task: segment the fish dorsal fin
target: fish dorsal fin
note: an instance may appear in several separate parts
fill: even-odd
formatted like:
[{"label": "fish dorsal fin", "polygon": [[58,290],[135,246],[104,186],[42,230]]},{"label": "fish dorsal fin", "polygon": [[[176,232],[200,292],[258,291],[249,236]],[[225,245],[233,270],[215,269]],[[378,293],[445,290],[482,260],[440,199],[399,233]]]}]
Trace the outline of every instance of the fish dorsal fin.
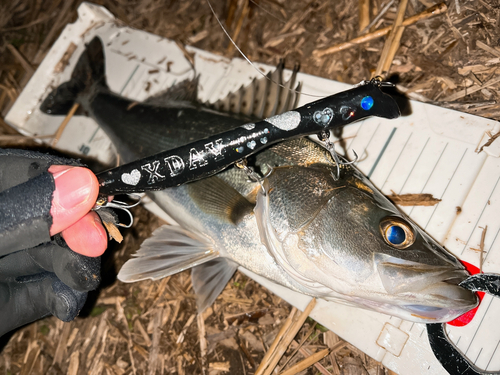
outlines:
[{"label": "fish dorsal fin", "polygon": [[306,138],[302,137],[281,143],[271,148],[272,152],[289,162],[291,165],[308,166],[314,164],[327,164],[333,167],[335,163],[329,151],[320,145]]},{"label": "fish dorsal fin", "polygon": [[266,77],[256,78],[248,85],[240,87],[238,91],[229,94],[225,97],[212,104],[205,103],[209,106],[217,110],[247,116],[254,119],[258,119],[267,118],[295,108],[297,103],[300,87],[300,83],[296,82],[298,67],[294,69],[289,79],[285,83],[284,76],[284,63],[280,62],[275,70],[268,73]]},{"label": "fish dorsal fin", "polygon": [[207,307],[211,306],[216,299],[224,289],[236,270],[238,265],[234,262],[225,258],[218,258],[193,268],[191,273],[193,288],[196,294],[197,307],[199,312],[203,312]]},{"label": "fish dorsal fin", "polygon": [[279,102],[275,112],[275,114],[280,114],[289,110],[297,107],[301,89],[302,83],[296,81],[297,75],[299,69],[299,65],[296,65],[289,80],[283,84],[283,87],[281,87],[281,92]]},{"label": "fish dorsal fin", "polygon": [[250,202],[236,190],[221,179],[217,177],[212,177],[199,181],[187,185],[188,191],[190,196],[203,212],[215,216],[223,221],[231,223],[236,225],[240,222],[242,218],[253,211],[254,205]]},{"label": "fish dorsal fin", "polygon": [[145,240],[138,251],[134,254],[134,258],[127,261],[118,273],[118,279],[123,282],[133,282],[148,279],[156,280],[171,275],[212,260],[219,256],[218,252],[214,251],[209,244],[202,239],[196,237],[191,233],[178,227],[170,226],[165,225],[154,231],[151,237]]},{"label": "fish dorsal fin", "polygon": [[193,104],[198,102],[198,92],[199,76],[194,77],[196,78],[191,79],[187,79],[176,84],[172,86],[167,89],[147,98],[142,103],[157,106],[164,106],[168,103],[173,101],[176,102],[188,102]]}]

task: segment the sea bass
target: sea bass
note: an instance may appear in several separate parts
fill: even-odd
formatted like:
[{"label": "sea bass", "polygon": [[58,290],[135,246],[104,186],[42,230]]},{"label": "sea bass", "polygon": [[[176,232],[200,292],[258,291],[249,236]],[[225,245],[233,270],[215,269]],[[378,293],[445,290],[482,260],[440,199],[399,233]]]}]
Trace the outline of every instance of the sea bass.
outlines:
[{"label": "sea bass", "polygon": [[[148,193],[155,202],[178,223],[179,227],[165,226],[156,230],[119,272],[118,278],[126,282],[161,278],[191,268],[193,286],[200,312],[211,305],[240,265],[253,272],[291,289],[312,296],[339,301],[417,322],[447,322],[475,307],[478,303],[475,294],[457,285],[469,276],[460,262],[403,214],[352,165],[341,165],[339,180],[333,178],[336,166],[329,151],[308,139],[302,138],[284,142],[250,158],[248,164],[265,176],[262,183],[249,181],[245,171],[234,167],[213,177],[166,190]],[[80,58],[70,80],[51,92],[42,104],[40,109],[51,114],[64,114],[77,101],[109,136],[122,159],[127,162],[234,128],[251,119],[215,111],[197,102],[195,92],[196,80],[175,86],[161,97],[141,103],[135,103],[110,91],[105,82],[105,61],[101,41],[95,37]],[[293,104],[294,100],[283,99],[283,93],[277,92],[270,98],[272,108],[284,107],[275,102]]]}]

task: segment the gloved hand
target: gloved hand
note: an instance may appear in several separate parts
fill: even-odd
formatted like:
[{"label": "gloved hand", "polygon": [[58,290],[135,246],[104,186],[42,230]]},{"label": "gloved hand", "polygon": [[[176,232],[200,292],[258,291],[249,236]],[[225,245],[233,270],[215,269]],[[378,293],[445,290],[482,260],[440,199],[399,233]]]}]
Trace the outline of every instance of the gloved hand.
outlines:
[{"label": "gloved hand", "polygon": [[22,325],[52,314],[65,322],[74,319],[85,303],[87,292],[96,288],[100,281],[100,257],[107,245],[107,235],[96,213],[88,211],[94,206],[98,192],[98,182],[92,172],[73,160],[22,150],[0,150],[0,336]]}]

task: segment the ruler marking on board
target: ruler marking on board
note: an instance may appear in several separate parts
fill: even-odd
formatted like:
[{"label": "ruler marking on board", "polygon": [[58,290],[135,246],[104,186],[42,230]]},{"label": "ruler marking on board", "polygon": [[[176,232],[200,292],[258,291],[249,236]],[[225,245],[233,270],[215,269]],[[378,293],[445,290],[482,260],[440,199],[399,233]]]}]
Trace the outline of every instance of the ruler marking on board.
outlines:
[{"label": "ruler marking on board", "polygon": [[425,143],[416,160],[406,178],[398,194],[399,195],[400,195],[405,186],[415,167],[418,163],[427,145],[429,140],[430,140],[430,136]]},{"label": "ruler marking on board", "polygon": [[[425,183],[420,192],[420,194],[422,194],[430,179],[434,173],[434,172],[442,157],[449,143],[446,143],[446,144],[441,153],[438,159],[434,165],[431,172],[428,177]],[[408,215],[411,216],[411,214],[416,206],[413,206],[410,211]]]},{"label": "ruler marking on board", "polygon": [[383,184],[380,189],[380,190],[384,190],[383,189],[394,169],[401,157],[401,155],[405,149],[413,133],[412,131],[407,139],[403,147],[399,153],[398,157],[396,158],[394,163],[389,172]]},{"label": "ruler marking on board", "polygon": [[[459,167],[462,162],[465,155],[468,150],[469,149],[465,149],[464,153],[463,153],[461,158],[454,171],[445,188],[440,198],[442,200],[451,182],[455,176],[456,173]],[[439,204],[439,201],[434,207],[434,209],[432,213],[425,226],[424,225],[424,229],[425,231],[430,222],[433,216],[434,215]]]},{"label": "ruler marking on board", "polygon": [[475,231],[480,220],[485,210],[488,205],[488,203],[493,195],[493,194],[495,191],[499,181],[500,181],[500,177],[499,177],[496,182],[491,192],[491,193],[485,203],[480,215],[479,216],[476,222],[473,227],[472,231],[460,255],[462,255],[465,250],[467,247],[472,236]]},{"label": "ruler marking on board", "polygon": [[[380,126],[380,124],[379,122],[375,130],[371,136],[368,142],[364,148],[363,152],[360,155],[362,158],[364,154],[365,154],[367,149],[370,145]],[[357,165],[360,163],[356,162]]]},{"label": "ruler marking on board", "polygon": [[487,259],[493,248],[494,244],[495,243],[499,233],[500,233],[500,227],[497,232],[489,249],[486,253],[486,255],[484,259],[483,258],[483,263],[485,263]]},{"label": "ruler marking on board", "polygon": [[370,171],[367,176],[369,178],[370,178],[378,164],[379,164],[380,160],[385,152],[395,133],[397,129],[398,128],[394,127],[384,145],[381,151],[377,157]]},{"label": "ruler marking on board", "polygon": [[489,303],[482,317],[481,318],[480,322],[474,333],[464,354],[467,355],[467,353],[471,346],[478,332],[491,305],[493,301],[493,298],[491,298]]},{"label": "ruler marking on board", "polygon": [[485,368],[485,372],[487,370],[492,360],[495,356],[495,354],[499,346],[500,342],[500,340],[499,340],[496,345],[494,350]]}]

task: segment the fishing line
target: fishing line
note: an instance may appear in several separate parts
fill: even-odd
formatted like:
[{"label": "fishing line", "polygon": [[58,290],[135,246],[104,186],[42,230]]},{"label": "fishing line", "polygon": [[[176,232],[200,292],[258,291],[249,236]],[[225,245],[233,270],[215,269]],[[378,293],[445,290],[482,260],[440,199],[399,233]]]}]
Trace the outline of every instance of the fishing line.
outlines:
[{"label": "fishing line", "polygon": [[[247,62],[260,74],[265,78],[282,88],[286,89],[294,93],[311,97],[318,98],[324,98],[325,96],[310,94],[298,91],[287,87],[273,80],[265,74],[258,68],[255,65],[242,51],[231,37],[228,32],[225,28],[220,20],[211,4],[210,0],[206,0],[209,7],[224,33],[236,49]],[[333,179],[337,181],[340,177],[340,165],[354,164],[358,160],[358,156],[354,150],[353,151],[355,158],[353,161],[345,162],[341,162],[336,151],[333,144],[329,139],[330,135],[330,131],[328,131],[328,138],[322,140],[330,152],[336,163],[337,172],[336,176],[332,174]],[[326,138],[326,133],[322,135]],[[254,1],[250,0],[253,3],[257,5]],[[262,190],[263,188],[262,184],[261,186]],[[266,13],[270,13],[266,11]]]},{"label": "fishing line", "polygon": [[302,92],[289,88],[284,85],[277,82],[273,80],[269,77],[256,66],[242,51],[231,37],[228,32],[223,25],[221,21],[217,15],[210,2],[210,0],[206,0],[207,3],[211,11],[225,34],[230,41],[243,58],[260,74],[265,78],[282,88],[286,89],[294,93],[311,97],[319,98],[323,98],[326,96],[310,94]]},{"label": "fishing line", "polygon": [[253,0],[249,0],[249,1],[264,12],[268,14],[270,16],[274,18],[280,22],[284,24],[286,24],[286,20],[282,18],[280,18],[273,14],[269,11],[267,10],[255,1]]},{"label": "fishing line", "polygon": [[388,11],[395,1],[396,0],[390,0],[379,13],[373,20],[373,21],[362,30],[360,31],[359,35],[362,35],[378,22],[385,14]]}]

